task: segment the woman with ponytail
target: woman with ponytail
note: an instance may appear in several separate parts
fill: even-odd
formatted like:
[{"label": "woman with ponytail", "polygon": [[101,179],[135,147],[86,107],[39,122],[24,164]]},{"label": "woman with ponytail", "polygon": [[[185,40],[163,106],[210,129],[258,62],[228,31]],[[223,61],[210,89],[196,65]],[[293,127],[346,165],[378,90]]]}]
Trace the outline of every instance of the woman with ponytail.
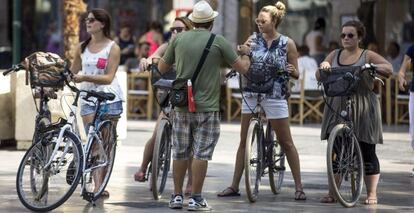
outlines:
[{"label": "woman with ponytail", "polygon": [[[73,78],[76,83],[81,83],[81,90],[110,92],[116,95],[115,100],[108,101],[100,107],[103,109],[108,109],[108,114],[117,115],[121,114],[123,110],[122,105],[123,98],[121,88],[115,75],[120,61],[120,47],[110,38],[111,19],[108,13],[102,9],[91,9],[85,19],[86,29],[90,37],[86,40],[78,45],[75,53],[75,57],[70,70],[75,74]],[[81,99],[81,114],[85,128],[86,134],[89,130],[89,127],[95,115],[95,103],[87,102]],[[98,171],[93,173],[96,186],[101,186],[102,176]],[[109,196],[109,192],[105,191],[101,196]]]},{"label": "woman with ponytail", "polygon": [[[252,34],[244,45],[240,45],[238,49],[240,54],[250,56],[251,65],[247,75],[253,72],[268,76],[264,79],[272,79],[273,83],[265,93],[264,98],[261,104],[265,112],[267,118],[271,123],[272,128],[276,132],[277,138],[283,150],[286,154],[289,165],[291,169],[295,185],[295,200],[305,200],[306,196],[302,188],[299,157],[291,136],[288,116],[287,93],[287,87],[289,76],[298,79],[299,76],[297,60],[298,55],[294,41],[288,37],[279,33],[277,29],[285,14],[285,5],[278,1],[276,5],[269,5],[262,8],[255,21],[260,32]],[[235,164],[235,169],[231,186],[228,187],[218,194],[219,197],[232,196],[239,196],[239,184],[243,173],[244,165],[245,146],[249,123],[252,114],[250,109],[254,109],[257,103],[257,99],[258,91],[255,91],[254,87],[249,88],[249,81],[247,81],[247,85],[243,90],[245,97],[242,104],[241,133],[241,138],[237,152]],[[266,65],[264,66],[251,66],[255,64]],[[252,74],[249,79],[255,78]],[[260,69],[254,70],[257,67]]]}]

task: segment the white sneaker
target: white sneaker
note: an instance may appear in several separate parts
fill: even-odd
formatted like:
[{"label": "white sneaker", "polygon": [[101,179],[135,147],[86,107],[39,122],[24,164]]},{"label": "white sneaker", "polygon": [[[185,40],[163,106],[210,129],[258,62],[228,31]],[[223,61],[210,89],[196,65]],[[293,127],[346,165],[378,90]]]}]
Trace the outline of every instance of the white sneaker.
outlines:
[{"label": "white sneaker", "polygon": [[183,207],[183,196],[178,194],[179,195],[176,195],[172,194],[171,199],[169,203],[169,208],[174,209],[182,209]]},{"label": "white sneaker", "polygon": [[204,198],[199,202],[192,198],[189,199],[188,207],[188,211],[210,211],[212,210],[210,206],[209,206],[207,202]]}]

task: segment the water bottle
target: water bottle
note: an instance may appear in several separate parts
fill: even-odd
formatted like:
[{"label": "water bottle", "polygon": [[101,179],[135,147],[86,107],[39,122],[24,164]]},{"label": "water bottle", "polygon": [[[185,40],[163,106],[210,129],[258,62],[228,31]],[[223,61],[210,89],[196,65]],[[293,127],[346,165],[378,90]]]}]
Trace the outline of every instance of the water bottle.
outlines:
[{"label": "water bottle", "polygon": [[188,108],[189,112],[195,112],[196,110],[195,102],[194,101],[192,89],[192,83],[190,79],[187,82],[187,91],[188,95],[187,93],[188,99]]},{"label": "water bottle", "polygon": [[253,51],[257,49],[259,43],[258,36],[256,32],[253,32],[251,39],[250,47],[251,51]]}]

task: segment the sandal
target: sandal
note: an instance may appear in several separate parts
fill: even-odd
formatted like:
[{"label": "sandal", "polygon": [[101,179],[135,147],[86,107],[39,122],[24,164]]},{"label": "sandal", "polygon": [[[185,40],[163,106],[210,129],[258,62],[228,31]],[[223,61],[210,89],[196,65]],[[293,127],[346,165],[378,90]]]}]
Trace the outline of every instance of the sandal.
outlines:
[{"label": "sandal", "polygon": [[110,195],[108,191],[106,190],[103,192],[102,192],[100,196],[106,198],[108,198]]},{"label": "sandal", "polygon": [[145,176],[145,172],[141,171],[137,171],[134,175],[134,180],[138,182],[145,182],[146,180]]},{"label": "sandal", "polygon": [[296,191],[295,194],[295,200],[306,200],[306,194],[302,191]]},{"label": "sandal", "polygon": [[336,199],[334,197],[330,195],[327,195],[320,200],[322,204],[323,203],[336,203]]},{"label": "sandal", "polygon": [[225,197],[240,196],[240,194],[238,190],[236,190],[232,187],[228,187],[221,192],[216,195],[219,197]]},{"label": "sandal", "polygon": [[378,202],[377,198],[367,198],[364,202],[365,205],[374,205],[378,203]]}]

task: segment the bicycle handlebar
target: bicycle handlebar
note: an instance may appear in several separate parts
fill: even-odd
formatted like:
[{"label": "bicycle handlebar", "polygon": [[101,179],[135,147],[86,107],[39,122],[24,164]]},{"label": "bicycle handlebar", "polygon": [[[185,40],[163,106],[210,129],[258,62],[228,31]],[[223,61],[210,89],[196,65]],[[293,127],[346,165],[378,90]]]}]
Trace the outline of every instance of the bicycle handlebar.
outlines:
[{"label": "bicycle handlebar", "polygon": [[15,65],[14,65],[10,68],[7,70],[3,72],[3,76],[5,76],[12,72],[16,72],[20,70],[25,69],[25,67],[21,64],[17,64]]},{"label": "bicycle handlebar", "polygon": [[235,70],[232,70],[224,76],[226,77],[224,78],[228,79],[233,77],[237,75],[237,72]]},{"label": "bicycle handlebar", "polygon": [[335,67],[331,67],[327,69],[319,68],[319,71],[327,72],[338,71],[347,71],[352,72],[361,70],[360,71],[362,72],[366,70],[370,70],[375,72],[377,68],[377,67],[375,64],[371,63],[367,63],[361,66],[345,66]]}]

